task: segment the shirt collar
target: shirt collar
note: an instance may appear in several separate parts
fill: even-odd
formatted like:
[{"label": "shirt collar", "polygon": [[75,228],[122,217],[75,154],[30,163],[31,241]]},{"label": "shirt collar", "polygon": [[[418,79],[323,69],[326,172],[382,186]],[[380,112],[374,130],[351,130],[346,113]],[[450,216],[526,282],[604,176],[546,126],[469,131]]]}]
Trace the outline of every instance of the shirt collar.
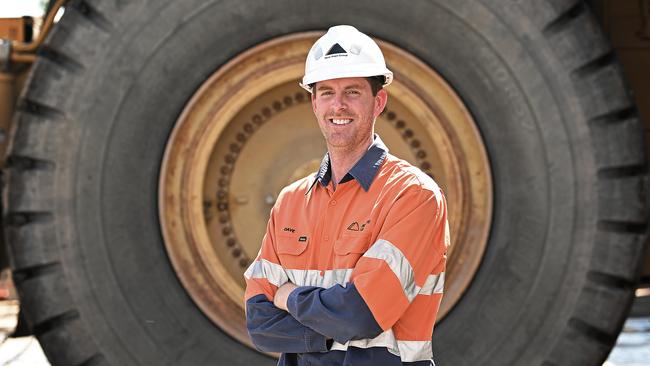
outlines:
[{"label": "shirt collar", "polygon": [[[379,136],[375,133],[373,142],[365,153],[361,158],[339,182],[344,183],[355,178],[365,191],[368,191],[379,169],[386,157],[388,149]],[[326,186],[330,183],[331,177],[331,168],[330,164],[329,153],[326,153],[315,176],[314,182],[307,193],[311,190],[313,186],[316,182],[320,182],[322,186]]]}]

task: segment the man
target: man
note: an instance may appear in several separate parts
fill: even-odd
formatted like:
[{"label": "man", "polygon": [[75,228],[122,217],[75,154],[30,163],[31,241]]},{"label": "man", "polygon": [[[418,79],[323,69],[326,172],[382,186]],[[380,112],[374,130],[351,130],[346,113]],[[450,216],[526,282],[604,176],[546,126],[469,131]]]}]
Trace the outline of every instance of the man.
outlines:
[{"label": "man", "polygon": [[350,26],[335,26],[317,41],[309,52],[302,86],[312,93],[312,107],[328,149],[317,174],[302,179],[283,189],[274,205],[260,252],[246,272],[246,310],[248,331],[255,346],[262,351],[282,353],[278,365],[432,365],[431,335],[442,296],[446,251],[449,240],[446,205],[442,192],[431,178],[406,162],[391,155],[379,137],[374,134],[374,122],[387,103],[386,87],[392,80],[392,72],[387,69],[380,49],[372,39]]}]

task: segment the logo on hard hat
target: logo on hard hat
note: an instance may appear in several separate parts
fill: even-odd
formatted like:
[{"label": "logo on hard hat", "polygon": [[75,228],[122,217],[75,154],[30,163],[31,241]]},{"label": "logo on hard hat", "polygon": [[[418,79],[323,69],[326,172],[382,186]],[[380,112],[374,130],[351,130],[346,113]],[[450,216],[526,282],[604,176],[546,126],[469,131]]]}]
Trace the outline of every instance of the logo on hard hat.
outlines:
[{"label": "logo on hard hat", "polygon": [[326,59],[333,57],[346,57],[349,55],[348,54],[343,47],[339,45],[341,44],[335,43],[328,51],[325,56],[325,60]]}]

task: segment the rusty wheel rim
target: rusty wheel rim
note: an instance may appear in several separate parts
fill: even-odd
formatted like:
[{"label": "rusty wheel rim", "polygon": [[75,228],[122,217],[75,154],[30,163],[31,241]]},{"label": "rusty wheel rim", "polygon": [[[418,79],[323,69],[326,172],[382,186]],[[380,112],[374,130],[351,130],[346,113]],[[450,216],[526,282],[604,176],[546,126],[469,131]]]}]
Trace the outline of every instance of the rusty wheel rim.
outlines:
[{"label": "rusty wheel rim", "polygon": [[[216,71],[196,92],[178,119],[167,145],[161,170],[159,190],[159,214],[165,245],[174,268],[181,282],[199,308],[220,328],[242,343],[252,346],[246,332],[243,304],[244,285],[243,272],[257,253],[271,206],[283,186],[315,170],[326,148],[312,113],[308,94],[296,85],[304,70],[304,58],[312,44],[323,33],[307,32],[277,38],[247,50]],[[391,44],[379,41],[395,80],[388,89],[389,102],[385,111],[377,120],[376,129],[394,154],[407,160],[435,178],[445,191],[448,203],[452,245],[448,253],[447,282],[438,320],[442,319],[461,298],[475,275],[486,247],[492,213],[492,183],[487,155],[477,127],[460,99],[442,77],[414,56]]]}]

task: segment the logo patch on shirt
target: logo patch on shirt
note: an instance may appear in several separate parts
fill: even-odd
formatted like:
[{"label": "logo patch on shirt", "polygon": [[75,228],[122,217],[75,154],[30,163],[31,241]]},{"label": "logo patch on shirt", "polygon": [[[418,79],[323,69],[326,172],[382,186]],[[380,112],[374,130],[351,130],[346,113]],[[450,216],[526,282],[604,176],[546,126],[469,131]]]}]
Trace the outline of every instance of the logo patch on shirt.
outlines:
[{"label": "logo patch on shirt", "polygon": [[362,231],[364,230],[366,225],[370,223],[370,220],[368,220],[363,224],[361,225],[356,221],[350,224],[347,228],[347,230],[354,231]]},{"label": "logo patch on shirt", "polygon": [[300,242],[305,242],[307,241],[307,237],[305,236],[300,236],[298,240]]},{"label": "logo patch on shirt", "polygon": [[356,222],[354,222],[348,226],[347,230],[356,231],[360,231],[360,227],[358,223],[358,222],[354,221]]}]

